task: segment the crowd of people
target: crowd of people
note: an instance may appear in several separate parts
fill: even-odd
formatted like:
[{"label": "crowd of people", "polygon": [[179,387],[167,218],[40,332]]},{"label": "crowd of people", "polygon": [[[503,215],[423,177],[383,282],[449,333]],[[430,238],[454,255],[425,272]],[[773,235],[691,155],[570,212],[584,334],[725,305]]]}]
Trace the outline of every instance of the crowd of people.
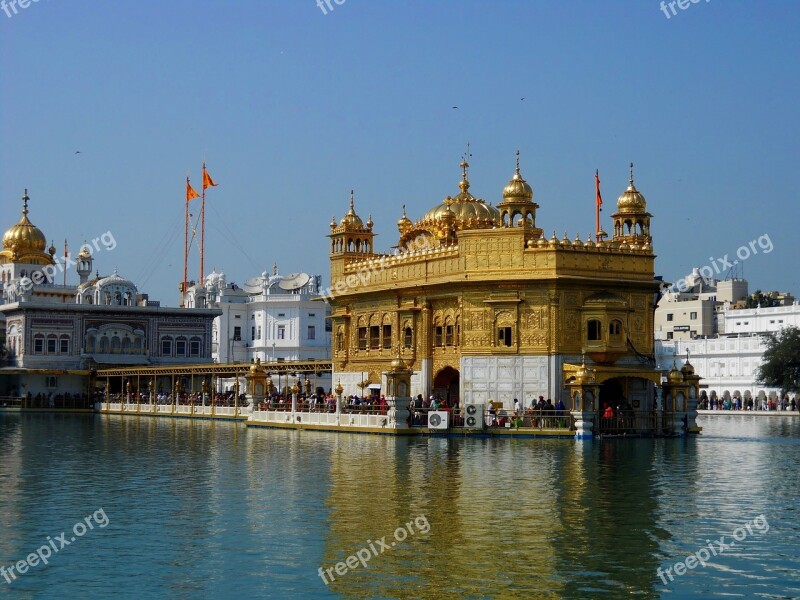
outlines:
[{"label": "crowd of people", "polygon": [[[357,413],[386,415],[389,407],[385,395],[362,396],[353,395],[343,397],[340,409],[342,413]],[[332,394],[317,393],[313,394],[298,394],[296,405],[296,411],[305,412],[336,412],[336,397]],[[275,394],[258,404],[257,410],[267,410],[290,411],[292,407],[292,397],[281,394]]]},{"label": "crowd of people", "polygon": [[709,399],[704,390],[698,403],[698,409],[705,410],[733,410],[756,411],[793,411],[800,410],[800,403],[797,398],[783,394],[780,398],[766,397],[757,398],[736,396],[732,397],[728,396],[723,397],[713,396]]},{"label": "crowd of people", "polygon": [[76,393],[61,393],[55,394],[52,392],[45,393],[41,392],[34,395],[30,392],[27,392],[23,399],[22,405],[27,408],[67,409],[86,409],[91,408],[89,401],[89,396],[85,393],[80,394]]},{"label": "crowd of people", "polygon": [[[204,405],[203,393],[199,392],[172,394],[161,391],[154,396],[156,405]],[[95,402],[102,403],[106,402],[121,403],[126,402],[130,404],[148,404],[152,402],[149,392],[134,393],[136,392],[127,393],[117,392],[106,395],[102,390],[96,393]],[[205,405],[232,406],[236,404],[234,391],[211,394],[206,394]],[[240,394],[238,403],[239,407],[247,407],[249,403],[245,394]]]}]

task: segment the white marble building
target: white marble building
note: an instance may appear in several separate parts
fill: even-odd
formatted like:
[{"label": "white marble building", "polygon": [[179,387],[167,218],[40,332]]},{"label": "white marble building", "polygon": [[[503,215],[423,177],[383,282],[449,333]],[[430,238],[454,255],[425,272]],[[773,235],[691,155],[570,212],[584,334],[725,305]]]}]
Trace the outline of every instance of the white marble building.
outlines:
[{"label": "white marble building", "polygon": [[[311,276],[305,273],[281,275],[274,265],[272,275],[266,272],[239,285],[228,281],[224,273],[214,271],[206,277],[204,286],[189,286],[184,302],[187,308],[204,307],[219,309],[222,313],[214,320],[212,332],[212,353],[215,363],[251,362],[259,358],[263,364],[282,362],[330,359],[331,337],[328,305],[320,297],[320,276]],[[328,390],[331,386],[330,373],[319,377],[318,385]]]},{"label": "white marble building", "polygon": [[[221,311],[205,308],[188,309],[162,307],[139,292],[135,284],[116,273],[89,279],[93,269],[92,247],[85,243],[74,261],[69,256],[61,264],[55,257],[55,248],[46,249],[46,237],[28,218],[28,193],[23,198],[22,219],[4,233],[0,258],[0,283],[2,290],[0,321],[5,327],[5,358],[0,373],[0,395],[87,394],[91,371],[99,368],[123,365],[178,365],[211,362],[211,322]],[[77,284],[55,284],[64,269],[74,265],[79,279]]]},{"label": "white marble building", "polygon": [[685,358],[687,350],[698,374],[702,375],[708,396],[753,398],[777,396],[781,390],[756,384],[756,371],[761,364],[765,347],[763,333],[776,332],[785,327],[800,326],[800,305],[795,301],[791,306],[734,310],[726,307],[722,312],[720,325],[727,333],[709,337],[686,340],[656,340],[656,356],[660,367],[669,369],[675,355],[679,364]]}]

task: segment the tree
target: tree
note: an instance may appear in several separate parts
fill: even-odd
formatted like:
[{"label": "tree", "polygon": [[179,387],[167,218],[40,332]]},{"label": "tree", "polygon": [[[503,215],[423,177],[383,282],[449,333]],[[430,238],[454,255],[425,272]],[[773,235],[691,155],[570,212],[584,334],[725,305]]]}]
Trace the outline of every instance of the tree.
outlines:
[{"label": "tree", "polygon": [[750,309],[759,307],[763,308],[779,306],[780,302],[775,292],[769,292],[765,294],[760,290],[755,290],[745,301],[745,308]]},{"label": "tree", "polygon": [[796,327],[787,327],[776,334],[772,333],[766,335],[766,349],[763,355],[762,362],[756,373],[758,383],[771,387],[779,388],[785,392],[800,392],[800,330]]}]

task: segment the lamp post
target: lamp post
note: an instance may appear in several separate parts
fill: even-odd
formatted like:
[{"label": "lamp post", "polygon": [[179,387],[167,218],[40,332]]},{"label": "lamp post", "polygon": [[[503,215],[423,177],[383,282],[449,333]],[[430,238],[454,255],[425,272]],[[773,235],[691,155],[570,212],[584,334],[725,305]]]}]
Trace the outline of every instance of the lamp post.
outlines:
[{"label": "lamp post", "polygon": [[344,390],[343,386],[339,380],[335,389],[336,397],[336,405],[337,425],[340,418],[341,410],[341,406],[342,394]]},{"label": "lamp post", "polygon": [[292,416],[292,423],[295,419],[295,414],[297,410],[297,404],[298,394],[300,390],[299,385],[295,382],[290,389],[292,396],[292,402],[291,406]]}]

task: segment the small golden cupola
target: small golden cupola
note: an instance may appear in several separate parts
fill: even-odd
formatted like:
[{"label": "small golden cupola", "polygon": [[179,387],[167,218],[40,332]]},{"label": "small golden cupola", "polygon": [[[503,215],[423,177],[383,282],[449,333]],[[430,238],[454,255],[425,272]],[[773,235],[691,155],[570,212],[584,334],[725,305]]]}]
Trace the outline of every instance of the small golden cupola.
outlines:
[{"label": "small golden cupola", "polygon": [[[533,202],[533,192],[532,188],[521,175],[520,168],[520,153],[517,149],[516,160],[516,167],[514,175],[504,189],[502,194],[503,200],[498,206],[502,227],[520,226],[535,228],[536,209],[540,206]],[[516,217],[520,217],[516,223]]]},{"label": "small golden cupola", "polygon": [[29,198],[26,189],[22,198],[23,202],[22,216],[19,222],[7,230],[3,237],[3,249],[0,253],[0,264],[10,263],[36,265],[51,265],[55,264],[53,256],[55,248],[50,255],[46,250],[46,239],[42,231],[28,220],[28,206]]},{"label": "small golden cupola", "polygon": [[406,211],[406,206],[407,205],[403,204],[403,210],[402,217],[397,221],[398,230],[401,236],[409,230],[413,225],[411,221],[407,216]]},{"label": "small golden cupola", "polygon": [[650,234],[650,220],[652,216],[647,210],[646,200],[636,187],[634,183],[633,169],[634,163],[630,163],[630,178],[628,187],[619,198],[617,202],[617,212],[612,215],[614,226],[614,241],[629,246],[632,250],[643,249],[651,250],[652,238]]},{"label": "small golden cupola", "polygon": [[365,226],[362,220],[355,211],[354,204],[354,191],[351,189],[349,209],[337,226],[335,219],[331,223],[331,232],[328,236],[331,240],[331,254],[362,254],[371,255],[373,251],[373,224],[371,216]]},{"label": "small golden cupola", "polygon": [[363,223],[360,217],[356,213],[354,209],[354,191],[351,189],[349,211],[345,214],[339,226],[350,229],[363,228]]}]

